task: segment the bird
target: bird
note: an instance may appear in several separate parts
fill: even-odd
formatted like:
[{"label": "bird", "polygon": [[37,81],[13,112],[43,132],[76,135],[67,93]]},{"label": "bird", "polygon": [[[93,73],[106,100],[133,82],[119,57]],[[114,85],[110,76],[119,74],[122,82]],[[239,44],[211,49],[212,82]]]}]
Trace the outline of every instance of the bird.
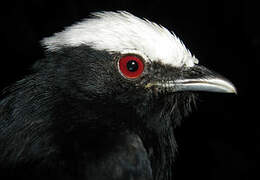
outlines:
[{"label": "bird", "polygon": [[174,162],[177,146],[174,130],[184,116],[190,114],[196,102],[198,92],[236,93],[236,88],[229,80],[215,72],[199,64],[198,59],[187,49],[182,41],[172,32],[160,25],[143,18],[139,18],[126,11],[103,11],[92,13],[89,17],[67,27],[63,30],[41,40],[41,44],[45,52],[44,58],[36,61],[32,66],[30,73],[26,76],[3,90],[0,100],[0,178],[5,179],[9,178],[30,179],[101,180],[109,179],[114,180],[172,180],[174,176]]}]

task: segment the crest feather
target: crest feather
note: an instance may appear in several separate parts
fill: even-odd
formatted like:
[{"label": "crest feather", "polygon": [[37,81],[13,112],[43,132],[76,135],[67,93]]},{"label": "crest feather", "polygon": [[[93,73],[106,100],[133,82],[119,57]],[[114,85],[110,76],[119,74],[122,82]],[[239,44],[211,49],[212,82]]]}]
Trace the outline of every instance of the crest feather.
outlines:
[{"label": "crest feather", "polygon": [[115,12],[107,11],[99,12],[93,13],[91,18],[86,19],[69,27],[65,28],[62,32],[56,33],[51,37],[44,38],[42,41],[42,45],[49,51],[57,51],[64,47],[76,47],[82,45],[87,45],[98,50],[105,50],[112,53],[116,52],[119,53],[135,52],[142,56],[145,56],[144,59],[152,61],[159,61],[166,64],[170,64],[175,67],[186,66],[190,67],[197,63],[197,59],[191,55],[189,51],[175,34],[170,32],[164,27],[148,20],[139,18],[125,11],[119,11]]}]

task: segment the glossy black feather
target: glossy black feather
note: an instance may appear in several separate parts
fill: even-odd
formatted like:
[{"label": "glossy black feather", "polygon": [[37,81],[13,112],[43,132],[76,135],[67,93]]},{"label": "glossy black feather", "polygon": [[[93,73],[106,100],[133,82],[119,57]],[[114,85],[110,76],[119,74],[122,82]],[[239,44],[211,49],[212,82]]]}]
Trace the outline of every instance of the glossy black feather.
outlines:
[{"label": "glossy black feather", "polygon": [[[34,66],[30,75],[6,89],[1,97],[0,106],[0,178],[53,179],[131,179],[146,180],[155,179],[162,180],[173,179],[173,164],[176,147],[174,135],[174,127],[180,120],[181,116],[186,114],[190,109],[190,104],[194,99],[194,95],[187,93],[168,95],[156,89],[145,90],[142,85],[152,78],[159,78],[174,70],[178,74],[178,70],[155,63],[147,68],[146,76],[142,77],[136,81],[128,81],[119,74],[116,63],[120,54],[109,54],[104,51],[97,51],[84,46],[75,48],[64,48],[57,52],[46,55],[46,59],[39,60]],[[159,73],[164,69],[165,73]]]}]

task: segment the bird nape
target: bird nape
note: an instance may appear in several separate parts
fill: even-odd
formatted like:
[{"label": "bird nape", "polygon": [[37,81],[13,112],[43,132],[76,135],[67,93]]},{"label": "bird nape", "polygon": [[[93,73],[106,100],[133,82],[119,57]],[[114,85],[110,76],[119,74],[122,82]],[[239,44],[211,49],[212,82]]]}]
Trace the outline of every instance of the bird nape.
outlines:
[{"label": "bird nape", "polygon": [[1,96],[0,107],[0,178],[53,179],[63,179],[67,180],[84,179],[102,179],[169,180],[173,178],[173,165],[176,146],[174,135],[174,128],[181,118],[189,113],[195,100],[194,92],[201,91],[236,93],[234,86],[226,79],[202,66],[198,65],[198,61],[175,35],[163,27],[145,19],[141,19],[123,11],[94,13],[91,17],[69,27],[60,32],[42,40],[42,44],[46,51],[46,57],[36,62],[32,68],[31,74],[5,89]]}]

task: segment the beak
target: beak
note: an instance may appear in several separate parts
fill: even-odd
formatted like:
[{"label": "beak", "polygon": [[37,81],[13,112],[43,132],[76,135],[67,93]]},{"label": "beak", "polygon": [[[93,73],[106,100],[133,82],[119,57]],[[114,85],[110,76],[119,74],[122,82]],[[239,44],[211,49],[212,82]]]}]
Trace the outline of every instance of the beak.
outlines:
[{"label": "beak", "polygon": [[191,79],[177,80],[175,81],[175,85],[176,91],[204,91],[209,92],[228,93],[233,93],[237,94],[237,91],[233,84],[229,81],[225,79],[217,78],[211,78],[207,79]]},{"label": "beak", "polygon": [[148,88],[149,87],[156,87],[162,89],[167,92],[189,91],[204,91],[208,92],[229,93],[233,93],[237,94],[237,91],[234,85],[228,80],[222,76],[202,66],[195,65],[194,67],[186,68],[182,69],[178,74],[180,75],[174,77],[174,80],[170,80],[157,82],[149,83],[145,86]]}]

